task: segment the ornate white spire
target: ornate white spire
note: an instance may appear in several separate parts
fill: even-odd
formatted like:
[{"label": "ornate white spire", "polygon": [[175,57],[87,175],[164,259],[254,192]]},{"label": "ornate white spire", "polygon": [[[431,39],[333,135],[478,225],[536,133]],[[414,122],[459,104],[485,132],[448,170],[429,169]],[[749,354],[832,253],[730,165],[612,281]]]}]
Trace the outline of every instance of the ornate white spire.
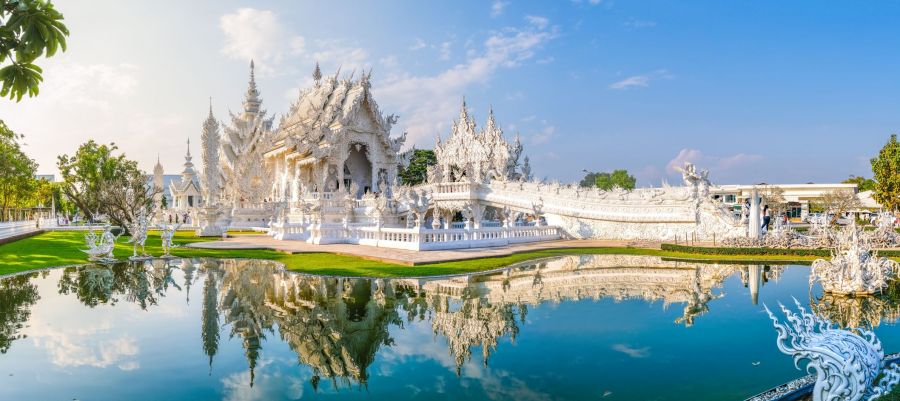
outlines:
[{"label": "ornate white spire", "polygon": [[185,163],[185,167],[192,167],[193,165],[191,161],[192,157],[190,153],[190,140],[188,137],[187,142],[187,150],[185,158],[186,162]]},{"label": "ornate white spire", "polygon": [[212,111],[211,98],[209,116],[203,124],[201,136],[201,155],[203,166],[201,171],[202,175],[201,183],[201,187],[203,191],[203,197],[206,201],[207,205],[215,204],[218,199],[222,181],[219,170],[219,152],[221,139],[219,131],[219,124],[215,118]]},{"label": "ornate white spire", "polygon": [[250,68],[250,76],[247,93],[245,95],[245,99],[243,107],[245,113],[258,113],[262,101],[259,97],[259,92],[255,80],[254,63],[251,59]]},{"label": "ornate white spire", "polygon": [[312,75],[314,80],[317,85],[319,84],[322,78],[322,75],[320,67],[318,61],[316,61],[315,68]]}]

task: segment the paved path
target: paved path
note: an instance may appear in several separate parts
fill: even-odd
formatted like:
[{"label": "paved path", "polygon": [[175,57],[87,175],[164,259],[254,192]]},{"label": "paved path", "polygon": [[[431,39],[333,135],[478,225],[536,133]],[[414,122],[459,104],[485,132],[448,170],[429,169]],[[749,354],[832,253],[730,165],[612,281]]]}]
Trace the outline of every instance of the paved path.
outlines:
[{"label": "paved path", "polygon": [[598,247],[623,247],[627,246],[654,249],[659,249],[660,242],[608,240],[561,240],[519,244],[502,247],[431,251],[415,251],[346,244],[316,245],[300,241],[280,241],[265,235],[236,235],[221,241],[201,242],[185,245],[189,247],[211,249],[269,249],[289,253],[309,253],[326,252],[412,266],[432,263],[491,257],[496,257],[537,250],[569,248]]}]

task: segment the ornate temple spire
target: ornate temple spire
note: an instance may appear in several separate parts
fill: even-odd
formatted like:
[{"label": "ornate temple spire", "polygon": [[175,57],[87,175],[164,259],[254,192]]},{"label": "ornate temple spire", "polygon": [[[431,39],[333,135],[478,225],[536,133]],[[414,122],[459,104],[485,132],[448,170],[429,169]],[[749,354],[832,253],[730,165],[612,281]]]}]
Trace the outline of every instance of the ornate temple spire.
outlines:
[{"label": "ornate temple spire", "polygon": [[314,80],[317,86],[319,84],[322,78],[322,75],[320,67],[318,61],[316,61],[315,68],[312,75]]},{"label": "ornate temple spire", "polygon": [[219,152],[221,141],[218,122],[213,114],[211,101],[210,97],[210,106],[208,118],[204,122],[202,126],[201,141],[201,159],[202,163],[201,178],[201,187],[203,191],[203,197],[208,204],[214,204],[218,198],[221,181],[220,175],[218,170],[219,160]]},{"label": "ornate temple spire", "polygon": [[259,97],[259,92],[255,80],[255,71],[254,61],[251,60],[250,67],[250,76],[248,88],[243,106],[244,112],[254,114],[258,112],[262,101]]},{"label": "ornate temple spire", "polygon": [[464,122],[468,120],[469,119],[468,114],[465,96],[462,97],[462,102],[460,111],[459,120],[460,122]]},{"label": "ornate temple spire", "polygon": [[192,162],[192,157],[190,151],[190,140],[188,137],[187,144],[187,151],[185,157],[184,169],[182,173],[182,178],[183,182],[191,181],[197,175],[193,168],[194,166]]},{"label": "ornate temple spire", "polygon": [[494,132],[496,128],[496,123],[493,111],[492,104],[489,108],[489,112],[488,119],[485,126],[485,132],[489,134],[494,134]]}]

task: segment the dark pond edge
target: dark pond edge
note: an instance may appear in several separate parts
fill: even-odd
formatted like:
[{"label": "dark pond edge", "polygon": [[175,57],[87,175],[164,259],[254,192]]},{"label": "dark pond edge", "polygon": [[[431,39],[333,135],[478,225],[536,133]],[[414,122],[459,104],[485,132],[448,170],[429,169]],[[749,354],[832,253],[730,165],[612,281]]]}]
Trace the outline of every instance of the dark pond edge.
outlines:
[{"label": "dark pond edge", "polygon": [[[795,401],[803,399],[811,394],[816,380],[815,375],[807,375],[783,384],[746,399],[744,401]],[[893,353],[885,356],[884,365],[888,366],[892,363],[900,362],[900,353]]]}]

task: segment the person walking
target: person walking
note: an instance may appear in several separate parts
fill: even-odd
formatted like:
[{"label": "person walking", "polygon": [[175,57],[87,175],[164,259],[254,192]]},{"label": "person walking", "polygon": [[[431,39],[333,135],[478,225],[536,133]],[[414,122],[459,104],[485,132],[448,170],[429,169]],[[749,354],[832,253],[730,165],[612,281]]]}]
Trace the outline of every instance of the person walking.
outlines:
[{"label": "person walking", "polygon": [[763,220],[761,228],[763,232],[767,232],[771,219],[771,210],[770,210],[768,205],[766,205],[763,210],[762,215],[763,213]]}]

